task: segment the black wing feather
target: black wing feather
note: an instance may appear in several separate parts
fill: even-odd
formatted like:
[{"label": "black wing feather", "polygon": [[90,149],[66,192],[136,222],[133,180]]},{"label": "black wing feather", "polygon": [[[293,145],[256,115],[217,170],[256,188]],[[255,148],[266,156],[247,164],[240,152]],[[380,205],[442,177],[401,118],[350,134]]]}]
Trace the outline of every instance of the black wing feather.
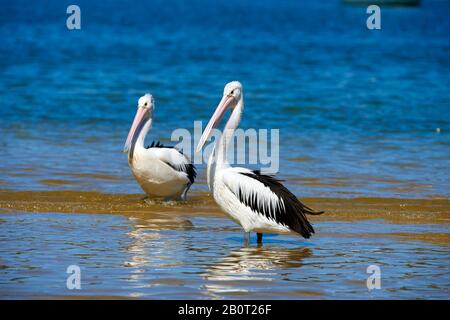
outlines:
[{"label": "black wing feather", "polygon": [[[163,145],[160,141],[152,141],[151,145],[150,145],[146,147],[147,149],[152,148],[175,148],[172,146],[167,146]],[[181,153],[181,151],[177,149],[180,153]]]},{"label": "black wing feather", "polygon": [[239,189],[238,196],[239,200],[254,211],[264,215],[269,219],[275,220],[278,223],[287,226],[294,231],[300,234],[305,238],[309,238],[314,233],[314,229],[307,219],[306,214],[318,215],[324,212],[317,212],[300,202],[295,195],[290,192],[282,183],[273,176],[261,174],[259,170],[256,170],[251,173],[239,173],[259,181],[267,187],[283,201],[284,205],[284,208],[280,202],[274,210],[263,206],[258,202],[256,193],[255,192],[248,200]]}]

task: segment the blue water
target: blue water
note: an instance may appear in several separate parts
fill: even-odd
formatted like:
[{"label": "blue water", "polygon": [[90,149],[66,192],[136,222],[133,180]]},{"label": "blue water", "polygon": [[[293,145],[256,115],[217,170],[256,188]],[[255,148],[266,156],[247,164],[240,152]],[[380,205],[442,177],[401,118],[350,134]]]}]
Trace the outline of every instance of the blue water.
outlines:
[{"label": "blue water", "polygon": [[[81,9],[81,30],[69,31],[65,26],[67,1],[32,2],[24,1],[1,1],[0,24],[0,154],[0,187],[4,189],[39,190],[76,189],[123,193],[140,193],[140,189],[132,178],[121,150],[134,113],[138,97],[149,90],[155,95],[157,105],[155,124],[148,140],[156,138],[167,142],[174,128],[192,129],[194,120],[207,121],[220,98],[225,82],[239,79],[244,85],[245,107],[241,128],[280,128],[280,175],[298,196],[339,197],[368,196],[421,198],[449,196],[450,112],[450,2],[425,0],[420,7],[382,7],[382,30],[367,30],[365,7],[343,5],[341,1],[229,1],[221,2],[195,1],[132,1],[76,1]],[[193,190],[206,190],[204,182],[204,166],[199,166],[200,178]],[[48,179],[58,180],[57,185],[49,183]],[[102,179],[91,174],[109,176]]]},{"label": "blue water", "polygon": [[[224,216],[205,193],[184,204],[147,205],[137,196],[124,197],[117,194],[142,192],[129,171],[126,156],[121,151],[140,96],[151,91],[156,99],[155,122],[147,143],[156,138],[167,144],[174,128],[193,129],[193,121],[208,121],[228,81],[239,80],[244,84],[245,108],[241,128],[280,129],[280,176],[298,197],[350,197],[449,198],[450,164],[450,1],[423,0],[419,7],[382,7],[382,29],[371,31],[366,28],[366,7],[345,5],[342,1],[235,1],[75,1],[81,7],[81,30],[69,31],[66,27],[68,1],[0,1],[0,194],[0,298],[86,296],[164,298],[311,298],[368,299],[432,298],[449,299],[447,202],[402,203],[398,211],[393,203],[379,201],[359,202],[347,213],[348,204],[335,203],[321,221],[312,220],[317,234],[309,241],[291,236],[265,236],[263,246],[243,244],[241,228]],[[371,263],[382,267],[382,289],[370,291],[366,288],[367,268]],[[81,266],[82,290],[70,291],[66,286],[68,265]],[[23,199],[4,190],[76,190],[72,193],[32,193]],[[198,166],[199,176],[192,192],[206,191],[204,164]],[[80,192],[91,190],[115,194],[108,197]],[[352,211],[368,211],[352,220]],[[98,214],[108,209],[113,214]]]}]

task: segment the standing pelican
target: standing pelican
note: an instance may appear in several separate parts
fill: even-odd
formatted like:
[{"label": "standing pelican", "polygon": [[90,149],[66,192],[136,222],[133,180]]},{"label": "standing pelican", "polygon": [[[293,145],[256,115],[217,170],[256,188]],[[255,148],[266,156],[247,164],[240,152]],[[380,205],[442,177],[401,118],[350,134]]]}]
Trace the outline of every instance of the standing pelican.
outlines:
[{"label": "standing pelican", "polygon": [[146,94],[139,98],[137,110],[135,117],[127,138],[124,148],[124,152],[128,154],[128,162],[134,176],[141,187],[149,196],[175,199],[180,198],[186,200],[186,195],[196,176],[196,171],[194,166],[187,157],[178,150],[172,147],[166,147],[158,142],[154,142],[148,147],[144,147],[144,140],[153,123],[154,101],[151,94]]},{"label": "standing pelican", "polygon": [[315,231],[306,218],[306,214],[319,214],[323,212],[316,212],[300,202],[291,192],[272,176],[262,174],[259,170],[255,171],[239,167],[231,167],[226,160],[226,150],[235,130],[238,126],[244,106],[243,97],[243,89],[241,83],[236,80],[225,85],[223,97],[205,129],[197,147],[197,153],[201,150],[205,143],[211,135],[212,129],[216,128],[227,110],[232,110],[230,117],[225,126],[222,135],[216,144],[208,162],[207,173],[208,185],[213,194],[214,199],[223,210],[230,215],[232,219],[243,227],[247,237],[251,231],[255,231],[257,235],[257,241],[261,244],[263,233],[291,234],[299,234],[305,238],[309,238]]}]

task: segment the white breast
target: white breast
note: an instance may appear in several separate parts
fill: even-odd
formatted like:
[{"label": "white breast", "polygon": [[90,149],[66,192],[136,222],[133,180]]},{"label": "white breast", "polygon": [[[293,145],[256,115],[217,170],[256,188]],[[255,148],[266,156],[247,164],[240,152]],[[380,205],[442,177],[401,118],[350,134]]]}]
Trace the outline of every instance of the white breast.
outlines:
[{"label": "white breast", "polygon": [[171,148],[136,148],[131,161],[130,166],[136,179],[144,191],[150,196],[165,197],[179,197],[190,183],[187,173],[176,169],[185,164],[189,163],[187,159],[175,149]]}]

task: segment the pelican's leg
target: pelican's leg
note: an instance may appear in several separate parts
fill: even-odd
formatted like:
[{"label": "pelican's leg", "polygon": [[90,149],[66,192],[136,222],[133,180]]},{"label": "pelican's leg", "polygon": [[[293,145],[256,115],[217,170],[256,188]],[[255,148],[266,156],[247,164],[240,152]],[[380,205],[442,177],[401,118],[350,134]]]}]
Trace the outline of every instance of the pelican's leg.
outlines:
[{"label": "pelican's leg", "polygon": [[187,193],[190,188],[192,184],[193,183],[189,183],[186,187],[181,196],[181,199],[184,201],[188,200],[187,199]]},{"label": "pelican's leg", "polygon": [[258,244],[262,244],[262,242],[263,234],[261,233],[257,233],[257,242]]},{"label": "pelican's leg", "polygon": [[244,245],[247,246],[249,245],[250,239],[250,232],[244,232]]}]

